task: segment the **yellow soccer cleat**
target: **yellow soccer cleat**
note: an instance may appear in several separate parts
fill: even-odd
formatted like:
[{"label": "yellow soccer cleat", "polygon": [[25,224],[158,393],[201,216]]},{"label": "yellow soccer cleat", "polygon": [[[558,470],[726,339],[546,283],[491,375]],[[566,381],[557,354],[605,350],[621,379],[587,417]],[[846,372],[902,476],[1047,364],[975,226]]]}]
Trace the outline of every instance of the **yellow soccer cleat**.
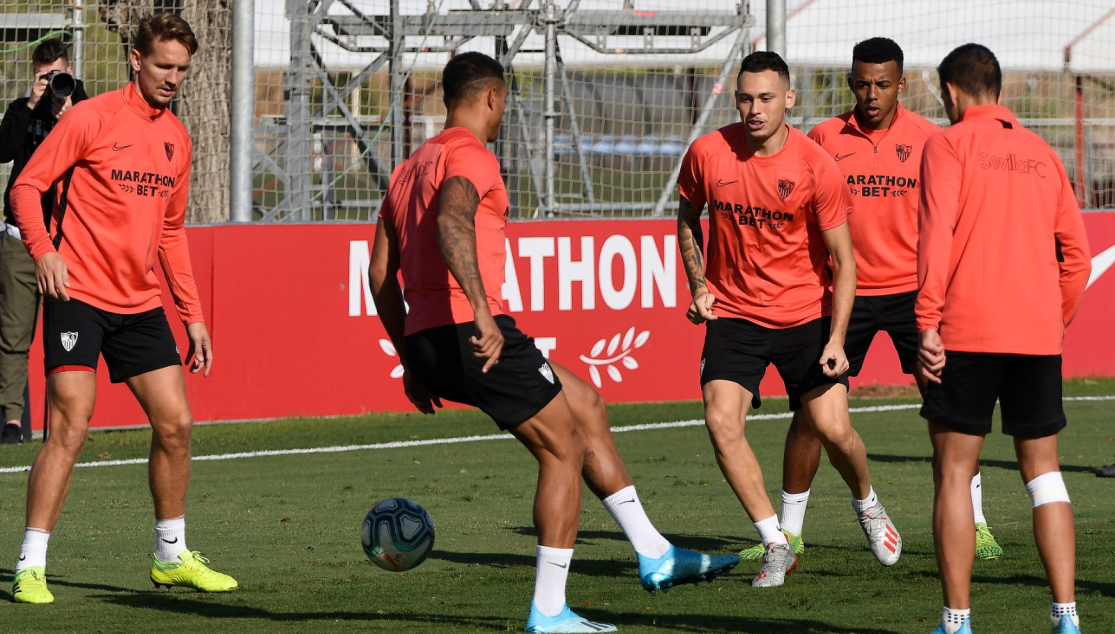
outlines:
[{"label": "yellow soccer cleat", "polygon": [[179,562],[161,562],[156,556],[153,560],[150,577],[156,588],[163,586],[167,587],[178,586],[192,588],[204,592],[226,592],[238,589],[238,582],[230,576],[211,570],[206,564],[210,561],[197,551],[185,551],[179,555]]},{"label": "yellow soccer cleat", "polygon": [[1004,552],[1002,548],[995,539],[986,523],[976,523],[976,558],[980,560],[993,560],[998,559],[1003,556]]},{"label": "yellow soccer cleat", "polygon": [[45,576],[45,568],[41,566],[32,566],[19,571],[15,577],[13,585],[13,601],[18,603],[41,604],[54,603],[54,597],[47,588]]}]

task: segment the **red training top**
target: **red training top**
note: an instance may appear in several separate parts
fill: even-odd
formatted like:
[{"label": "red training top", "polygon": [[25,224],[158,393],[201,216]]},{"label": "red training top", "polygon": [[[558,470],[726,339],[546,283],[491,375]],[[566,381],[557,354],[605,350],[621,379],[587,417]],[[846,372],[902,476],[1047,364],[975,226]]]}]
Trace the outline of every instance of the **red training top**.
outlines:
[{"label": "red training top", "polygon": [[801,132],[791,128],[784,147],[772,156],[756,156],[747,149],[743,123],[732,124],[697,139],[685,155],[678,182],[679,194],[698,210],[707,203],[710,217],[705,280],[716,299],[714,315],[746,319],[768,328],[789,328],[831,314],[830,276],[827,266],[829,254],[821,232],[843,225],[852,209],[852,198],[834,160]]},{"label": "red training top", "polygon": [[427,141],[408,159],[399,164],[392,175],[390,188],[380,211],[380,220],[392,223],[399,240],[404,296],[409,308],[405,325],[406,336],[433,327],[474,321],[475,317],[468,299],[442,259],[438,242],[437,216],[440,210],[441,185],[451,177],[463,177],[473,184],[480,199],[475,218],[475,228],[478,266],[489,306],[493,315],[505,314],[506,310],[502,289],[505,279],[506,254],[504,230],[509,210],[509,201],[496,157],[466,128],[448,128]]},{"label": "red training top", "polygon": [[922,149],[928,137],[940,131],[937,125],[898,105],[890,127],[884,130],[862,129],[854,115],[854,110],[824,121],[813,128],[808,135],[836,160],[855,200],[855,213],[849,216],[849,229],[852,236],[857,268],[857,296],[874,296],[917,291],[917,210]]},{"label": "red training top", "polygon": [[[69,296],[111,313],[134,314],[161,307],[160,286],[153,270],[158,256],[181,319],[186,324],[204,321],[191,265],[184,224],[192,155],[190,138],[179,120],[167,109],[152,108],[131,83],[125,87],[76,104],[64,115],[36,151],[11,190],[10,201],[26,247],[36,261],[45,254],[57,251],[67,266],[70,284]],[[60,179],[49,235],[42,223],[41,195]]]},{"label": "red training top", "polygon": [[937,328],[947,351],[1052,355],[1061,354],[1065,326],[1075,313],[1089,277],[1091,265],[1082,217],[1064,168],[1056,153],[1037,135],[1024,128],[1007,108],[995,104],[966,109],[960,122],[926,141],[921,173],[923,184],[919,208],[918,276],[920,291],[915,305],[919,331]]}]

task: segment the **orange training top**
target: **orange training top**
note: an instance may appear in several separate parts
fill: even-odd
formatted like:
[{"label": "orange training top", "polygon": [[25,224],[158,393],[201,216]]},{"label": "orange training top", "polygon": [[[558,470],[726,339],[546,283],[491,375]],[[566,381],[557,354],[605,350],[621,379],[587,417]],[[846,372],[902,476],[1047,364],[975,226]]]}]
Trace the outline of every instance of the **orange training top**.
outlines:
[{"label": "orange training top", "polygon": [[[187,324],[204,321],[192,270],[184,225],[192,155],[189,135],[171,111],[151,107],[131,83],[123,88],[83,101],[66,112],[32,157],[11,190],[10,201],[25,244],[34,260],[56,250],[67,266],[70,281],[69,296],[111,313],[134,314],[161,307],[160,286],[153,270],[158,256],[182,322]],[[42,223],[41,197],[56,181],[60,181],[49,235]]]},{"label": "orange training top", "polygon": [[801,132],[791,128],[784,147],[772,156],[755,156],[746,147],[744,124],[736,122],[695,140],[684,158],[678,182],[679,193],[697,209],[708,205],[710,221],[706,265],[706,283],[717,300],[713,312],[718,316],[745,318],[767,328],[789,328],[831,314],[830,275],[827,265],[829,254],[821,232],[843,225],[852,209],[852,198],[834,160]]},{"label": "orange training top", "polygon": [[1089,277],[1091,265],[1082,217],[1064,168],[1055,152],[1037,135],[1024,128],[1007,108],[995,104],[966,109],[962,121],[927,140],[921,172],[923,184],[919,208],[918,278],[920,290],[916,304],[918,330],[937,329],[947,351],[1052,355],[1061,354],[1065,326],[1075,313]]},{"label": "orange training top", "polygon": [[506,255],[504,230],[509,210],[509,201],[496,157],[467,128],[448,128],[427,141],[408,159],[399,164],[392,175],[390,188],[380,211],[380,220],[392,223],[399,241],[404,296],[409,308],[405,325],[405,335],[440,326],[474,321],[475,317],[468,299],[444,262],[439,248],[437,223],[442,183],[453,177],[463,177],[473,184],[481,200],[474,218],[478,265],[490,309],[493,315],[505,314],[506,310],[502,292],[505,276]]},{"label": "orange training top", "polygon": [[899,105],[888,129],[876,131],[862,128],[854,115],[854,110],[827,120],[814,127],[808,135],[836,160],[855,200],[855,213],[849,216],[849,229],[852,236],[857,268],[857,296],[871,296],[911,292],[917,290],[917,210],[922,149],[927,138],[941,130],[937,125]]}]

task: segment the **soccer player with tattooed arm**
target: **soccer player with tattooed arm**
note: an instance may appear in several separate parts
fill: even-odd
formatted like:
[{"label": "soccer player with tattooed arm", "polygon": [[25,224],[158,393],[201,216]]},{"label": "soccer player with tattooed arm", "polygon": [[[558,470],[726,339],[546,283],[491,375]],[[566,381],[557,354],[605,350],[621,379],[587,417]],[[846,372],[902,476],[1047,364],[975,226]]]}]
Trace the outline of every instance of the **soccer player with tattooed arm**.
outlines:
[{"label": "soccer player with tattooed arm", "polygon": [[[847,220],[854,204],[835,161],[805,135],[785,124],[786,112],[795,102],[787,65],[775,52],[756,52],[744,58],[737,81],[736,104],[741,120],[697,139],[685,155],[679,181],[678,241],[693,298],[686,315],[693,324],[704,325],[707,332],[699,370],[708,432],[721,470],[759,534],[764,547],[763,563],[752,584],[757,587],[780,586],[798,562],[767,496],[760,466],[744,434],[748,411],[761,405],[759,385],[769,365],[774,364],[786,385],[790,410],[803,412],[802,421],[819,440],[852,494],[851,502],[874,555],[884,567],[896,564],[901,554],[901,538],[871,485],[865,446],[850,421],[847,392],[849,363],[843,348],[856,288],[856,266]],[[700,217],[707,204],[710,235],[706,250]]]},{"label": "soccer player with tattooed arm", "polygon": [[729,571],[740,561],[736,555],[709,556],[675,547],[650,522],[613,441],[604,400],[590,385],[553,361],[547,360],[507,313],[502,294],[506,258],[504,229],[510,207],[497,158],[485,147],[499,136],[508,90],[500,62],[478,52],[455,55],[444,68],[442,83],[447,114],[445,128],[395,169],[377,224],[369,272],[373,297],[382,323],[401,358],[405,394],[418,410],[432,415],[443,399],[478,407],[530,451],[539,464],[533,516],[538,538],[534,592],[525,631],[544,633],[617,631],[613,625],[591,621],[570,611],[564,593],[580,517],[582,478],[622,529],[636,551],[641,585],[650,593],[713,578]]}]

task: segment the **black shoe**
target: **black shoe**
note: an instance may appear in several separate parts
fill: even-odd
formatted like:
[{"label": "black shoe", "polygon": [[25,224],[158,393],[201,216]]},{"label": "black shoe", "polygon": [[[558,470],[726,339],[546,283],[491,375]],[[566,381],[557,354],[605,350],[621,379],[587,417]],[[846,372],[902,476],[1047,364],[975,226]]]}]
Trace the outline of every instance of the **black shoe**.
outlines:
[{"label": "black shoe", "polygon": [[1113,464],[1097,469],[1096,474],[1099,477],[1115,477],[1115,462]]},{"label": "black shoe", "polygon": [[22,444],[23,440],[21,427],[17,424],[10,423],[5,425],[3,430],[0,434],[0,444]]}]

